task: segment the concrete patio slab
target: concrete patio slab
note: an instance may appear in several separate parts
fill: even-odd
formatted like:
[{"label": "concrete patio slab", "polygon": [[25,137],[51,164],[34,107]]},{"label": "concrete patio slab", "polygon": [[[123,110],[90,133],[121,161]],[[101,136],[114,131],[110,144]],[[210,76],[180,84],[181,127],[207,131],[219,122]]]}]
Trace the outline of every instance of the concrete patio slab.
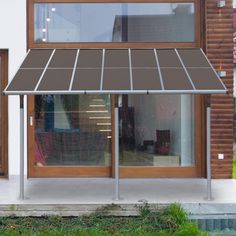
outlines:
[{"label": "concrete patio slab", "polygon": [[19,176],[11,176],[9,180],[0,179],[0,214],[13,212],[20,214],[27,211],[29,213],[35,211],[35,215],[46,214],[54,211],[62,215],[70,215],[70,212],[75,212],[71,215],[76,215],[94,211],[95,209],[108,204],[116,204],[124,207],[119,210],[125,214],[136,214],[138,210],[134,208],[135,204],[141,204],[142,201],[146,201],[151,204],[156,205],[164,205],[176,202],[181,203],[191,214],[195,215],[200,214],[200,215],[209,214],[215,215],[220,214],[236,214],[236,180],[212,180],[213,201],[208,201],[203,198],[206,196],[206,179],[120,179],[120,194],[123,200],[117,201],[114,200],[115,192],[115,180],[110,178],[41,178],[29,179],[25,181],[25,190],[26,200],[19,200]]}]

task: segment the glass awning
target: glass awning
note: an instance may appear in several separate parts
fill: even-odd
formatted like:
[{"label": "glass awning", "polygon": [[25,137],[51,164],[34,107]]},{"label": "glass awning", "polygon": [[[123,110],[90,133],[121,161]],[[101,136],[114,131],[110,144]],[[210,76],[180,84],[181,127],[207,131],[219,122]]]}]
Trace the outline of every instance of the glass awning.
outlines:
[{"label": "glass awning", "polygon": [[203,49],[157,49],[152,49],[33,49],[29,50],[21,66],[12,80],[4,91],[5,95],[25,95],[48,94],[150,94],[182,94],[186,93],[193,94],[203,94],[226,93],[227,89],[202,50]]}]

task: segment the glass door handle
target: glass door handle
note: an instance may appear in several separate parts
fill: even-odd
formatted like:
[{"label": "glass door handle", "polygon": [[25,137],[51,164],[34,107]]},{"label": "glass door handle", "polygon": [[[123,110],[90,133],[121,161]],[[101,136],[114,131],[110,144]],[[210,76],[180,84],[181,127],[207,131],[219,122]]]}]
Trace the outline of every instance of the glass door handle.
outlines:
[{"label": "glass door handle", "polygon": [[30,126],[33,126],[33,116],[30,116],[29,119]]}]

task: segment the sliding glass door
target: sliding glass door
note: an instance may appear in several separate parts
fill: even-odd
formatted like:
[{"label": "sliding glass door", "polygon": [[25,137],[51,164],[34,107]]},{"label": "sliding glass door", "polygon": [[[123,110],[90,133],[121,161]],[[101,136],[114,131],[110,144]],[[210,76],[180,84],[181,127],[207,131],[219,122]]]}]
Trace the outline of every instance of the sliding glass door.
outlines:
[{"label": "sliding glass door", "polygon": [[[87,169],[87,176],[96,176],[94,169],[100,170],[99,176],[106,176],[110,174],[111,160],[111,143],[112,137],[111,110],[110,95],[42,95],[34,97],[34,118],[30,118],[32,123],[34,136],[33,139],[34,147],[30,157],[33,168],[46,175],[46,170],[58,168],[62,170],[56,172],[60,175],[65,175],[64,170],[72,168],[77,173],[76,176],[80,176],[80,172],[85,168]],[[69,177],[75,175],[68,173]]]},{"label": "sliding glass door", "polygon": [[29,177],[114,177],[114,105],[116,100],[119,106],[119,143],[120,177],[191,177],[202,176],[202,139],[203,135],[202,124],[202,97],[190,95],[118,95],[114,96],[106,95],[46,95],[29,97],[29,123],[28,127],[29,137],[28,143],[29,157]]},{"label": "sliding glass door", "polygon": [[181,95],[152,95],[121,95],[118,97],[119,111],[119,120],[120,136],[119,140],[120,146],[120,176],[127,177],[196,177],[201,175],[201,141],[202,137],[201,118],[201,96],[197,96],[185,94]]},{"label": "sliding glass door", "polygon": [[120,146],[121,166],[145,166],[168,167],[174,167],[195,166],[194,139],[194,96],[190,95],[147,95],[123,95],[121,98],[122,103],[120,103],[120,123],[121,131]]}]

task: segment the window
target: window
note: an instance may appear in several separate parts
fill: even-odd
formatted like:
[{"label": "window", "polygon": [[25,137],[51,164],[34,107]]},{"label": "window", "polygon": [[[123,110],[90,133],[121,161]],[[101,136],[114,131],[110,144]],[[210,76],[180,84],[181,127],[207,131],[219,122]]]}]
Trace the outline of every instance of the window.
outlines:
[{"label": "window", "polygon": [[194,96],[190,95],[122,95],[119,100],[120,124],[120,150],[121,166],[145,166],[168,167],[189,167],[195,165],[194,142]]},{"label": "window", "polygon": [[92,42],[98,42],[102,43],[107,42],[171,42],[195,42],[195,20],[195,6],[194,2],[183,2],[181,3],[42,3],[34,4],[34,39],[35,43],[48,43],[52,42],[56,43],[65,42],[71,43]]},{"label": "window", "polygon": [[35,119],[36,123],[35,130],[35,147],[34,164],[39,167],[46,166],[111,166],[111,120],[110,97],[109,95],[44,95],[44,96],[35,96]]},{"label": "window", "polygon": [[[200,0],[177,0],[165,1],[155,0],[151,2],[131,0],[127,3],[116,2],[108,0],[98,2],[94,0],[83,1],[79,0],[66,1],[46,0],[29,0],[28,22],[29,26],[28,34],[29,48],[165,48],[200,47],[201,39],[200,32]],[[119,95],[120,131],[119,135],[120,149],[120,175],[124,177],[138,176],[143,177],[145,172],[149,176],[163,176],[162,172],[156,170],[166,171],[165,176],[186,176],[181,167],[188,168],[188,176],[195,176],[201,163],[201,152],[197,152],[201,144],[201,130],[196,128],[201,122],[201,98],[197,96],[185,95]],[[79,169],[99,167],[105,176],[110,176],[114,167],[114,141],[113,137],[114,107],[115,97],[96,95],[79,95],[63,96],[55,95],[50,97],[36,96],[34,106],[35,125],[33,135],[34,149],[32,153],[32,166],[47,167],[45,168],[37,168],[37,174],[33,168],[30,176],[48,176],[51,169],[55,172],[58,166],[57,176],[69,176],[70,166],[75,166]],[[85,113],[93,108],[98,114]],[[100,109],[106,109],[108,113],[99,112]],[[149,122],[148,117],[152,117],[153,123]],[[93,142],[99,138],[100,144]],[[162,111],[163,107],[168,107],[168,110]],[[92,149],[87,143],[92,143]],[[50,145],[46,145],[45,138]],[[83,120],[84,115],[88,118]],[[67,168],[59,168],[63,166]]]}]

